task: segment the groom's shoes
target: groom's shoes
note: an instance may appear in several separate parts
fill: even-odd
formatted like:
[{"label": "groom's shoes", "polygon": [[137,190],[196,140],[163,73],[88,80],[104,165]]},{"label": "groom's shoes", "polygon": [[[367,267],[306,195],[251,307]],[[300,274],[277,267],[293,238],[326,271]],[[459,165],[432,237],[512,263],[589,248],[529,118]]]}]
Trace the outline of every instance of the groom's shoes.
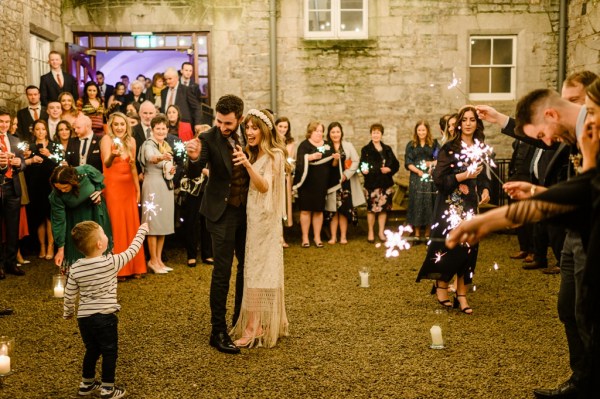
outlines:
[{"label": "groom's shoes", "polygon": [[220,332],[218,333],[212,333],[210,337],[209,344],[214,347],[219,351],[224,353],[235,354],[240,353],[240,349],[234,344],[229,336],[226,332]]}]

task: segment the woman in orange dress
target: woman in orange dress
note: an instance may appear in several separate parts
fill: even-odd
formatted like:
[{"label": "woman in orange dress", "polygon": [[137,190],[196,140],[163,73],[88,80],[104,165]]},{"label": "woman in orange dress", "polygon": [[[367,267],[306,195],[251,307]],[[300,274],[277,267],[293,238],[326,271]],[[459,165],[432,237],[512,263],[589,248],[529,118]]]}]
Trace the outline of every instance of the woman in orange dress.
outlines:
[{"label": "woman in orange dress", "polygon": [[[115,254],[126,250],[129,244],[133,239],[140,225],[138,210],[138,204],[140,200],[140,187],[135,162],[136,145],[126,116],[118,111],[110,115],[108,123],[108,131],[101,141],[101,154],[104,168],[105,184],[104,196],[106,200],[108,211],[112,225],[114,248]],[[124,266],[118,274],[118,280],[123,282],[128,275],[139,279],[146,272],[146,264],[143,251],[140,251],[128,264]]]}]

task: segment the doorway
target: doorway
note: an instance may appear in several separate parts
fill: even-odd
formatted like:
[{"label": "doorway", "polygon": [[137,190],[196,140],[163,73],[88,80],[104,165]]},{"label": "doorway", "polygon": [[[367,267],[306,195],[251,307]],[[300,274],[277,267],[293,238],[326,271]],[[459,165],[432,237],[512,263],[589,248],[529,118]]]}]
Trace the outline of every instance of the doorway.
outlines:
[{"label": "doorway", "polygon": [[[186,61],[191,62],[194,66],[195,75],[192,79],[199,85],[202,95],[201,99],[204,104],[210,105],[209,44],[209,32],[201,32],[153,33],[149,32],[117,33],[108,33],[74,32],[74,38],[75,46],[81,54],[85,54],[88,59],[87,63],[104,73],[106,82],[110,84],[120,81],[121,75],[128,75],[131,82],[140,74],[150,78],[157,72],[163,72],[168,67],[173,67],[179,70],[182,63]],[[82,86],[90,78],[89,74],[82,73],[78,83]]]}]

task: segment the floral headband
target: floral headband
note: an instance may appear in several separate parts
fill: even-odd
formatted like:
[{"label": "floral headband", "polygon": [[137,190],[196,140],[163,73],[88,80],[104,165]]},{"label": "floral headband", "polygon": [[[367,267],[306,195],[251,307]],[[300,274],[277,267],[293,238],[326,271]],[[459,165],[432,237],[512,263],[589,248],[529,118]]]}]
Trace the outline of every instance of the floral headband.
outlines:
[{"label": "floral headband", "polygon": [[266,114],[257,109],[250,109],[247,114],[247,115],[251,115],[255,116],[259,118],[266,124],[269,129],[273,129],[273,125],[269,118],[268,118]]}]

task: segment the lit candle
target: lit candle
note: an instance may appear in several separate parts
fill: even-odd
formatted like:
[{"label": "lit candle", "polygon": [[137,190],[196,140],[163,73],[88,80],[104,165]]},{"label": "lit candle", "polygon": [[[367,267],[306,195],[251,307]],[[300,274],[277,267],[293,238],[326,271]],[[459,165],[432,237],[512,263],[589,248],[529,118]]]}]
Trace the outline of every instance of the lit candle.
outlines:
[{"label": "lit candle", "polygon": [[6,355],[0,355],[0,375],[8,374],[11,370],[10,357]]},{"label": "lit candle", "polygon": [[369,286],[369,271],[364,269],[359,271],[360,279],[361,280],[360,287],[364,288],[368,288]]},{"label": "lit candle", "polygon": [[54,288],[54,297],[59,298],[63,298],[64,296],[64,286],[62,286],[59,282]]},{"label": "lit candle", "polygon": [[432,341],[431,348],[436,349],[441,349],[445,346],[444,345],[442,334],[442,330],[440,326],[436,325],[435,325],[430,328],[431,339]]}]

